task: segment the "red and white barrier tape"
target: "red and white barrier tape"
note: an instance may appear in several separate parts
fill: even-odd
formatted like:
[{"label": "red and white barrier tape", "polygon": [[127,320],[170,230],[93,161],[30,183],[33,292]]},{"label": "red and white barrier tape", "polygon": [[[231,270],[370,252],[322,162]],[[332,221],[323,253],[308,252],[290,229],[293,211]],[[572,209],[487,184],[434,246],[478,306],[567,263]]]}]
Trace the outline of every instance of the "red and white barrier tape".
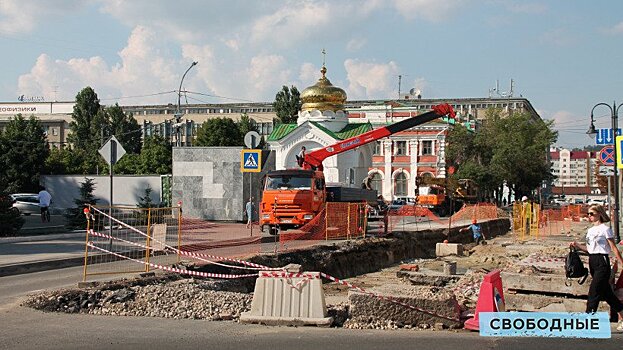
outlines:
[{"label": "red and white barrier tape", "polygon": [[[116,256],[125,259],[131,260],[143,264],[147,264],[152,267],[172,272],[210,278],[234,278],[257,277],[259,274],[233,275],[208,273],[196,271],[184,270],[145,262],[140,260],[127,257],[104,249],[96,246],[91,241],[87,245],[93,248]],[[459,318],[453,318],[437,314],[402,302],[393,298],[373,293],[324,273],[320,272],[320,276],[358,291],[401,306],[436,317],[446,319],[455,322],[460,322]],[[317,278],[316,275],[305,276],[305,273],[297,273],[275,272],[279,277],[288,278],[294,278],[298,275],[305,278],[295,285],[291,285],[294,289],[313,278]],[[92,207],[96,211],[135,232],[147,237],[147,234],[115,218],[110,216],[96,208]],[[196,253],[185,252],[154,239],[154,241],[181,254],[187,253],[194,254]],[[225,260],[233,261],[245,264],[253,264],[245,261],[222,258]],[[281,269],[270,269],[273,270],[283,270]]]},{"label": "red and white barrier tape", "polygon": [[[222,257],[179,250],[173,247],[167,246],[165,244],[165,247],[173,250],[179,253],[179,254],[189,256],[208,263],[229,268],[239,269],[256,270],[267,270],[282,271],[284,268],[272,268],[257,264],[240,260]],[[121,242],[143,248],[144,249],[148,249],[147,246],[139,243],[129,241],[119,238],[97,232],[93,230],[89,230],[89,234],[95,236],[111,239],[117,240]],[[240,263],[252,267],[247,267],[235,266],[221,263],[210,260],[204,258],[209,258],[223,260]],[[155,242],[160,243],[156,240],[152,240]]]},{"label": "red and white barrier tape", "polygon": [[110,251],[103,248],[97,246],[92,242],[88,242],[87,246],[118,257],[124,259],[132,261],[158,269],[176,273],[184,274],[188,275],[201,277],[212,278],[233,279],[238,278],[257,277],[257,273],[240,275],[223,274],[209,273],[197,271],[187,270],[165,266],[157,264],[152,263],[148,263],[144,261],[137,259],[132,258],[116,253]]},{"label": "red and white barrier tape", "polygon": [[[254,267],[258,270],[262,269],[267,270],[276,270],[274,271],[284,270],[281,268],[272,268],[257,264],[241,260],[234,259],[204,254],[195,253],[183,251],[171,246],[152,237],[149,238],[153,241],[157,243],[180,254],[196,258],[201,257],[222,260],[234,262],[242,264],[248,266]],[[145,237],[149,237],[147,234],[109,215],[94,207],[91,208],[104,216],[109,218],[123,226]],[[241,269],[241,267],[226,265],[228,267],[233,268],[237,268]],[[117,239],[117,238],[108,236],[107,238]],[[214,264],[218,263],[211,261],[206,261]]]},{"label": "red and white barrier tape", "polygon": [[[310,281],[314,279],[320,279],[320,273],[298,273],[278,272],[274,272],[260,271],[259,276],[261,277],[284,278],[287,282],[292,288],[297,289],[301,286]],[[293,278],[303,278],[299,281],[293,285],[291,280],[289,280]]]}]

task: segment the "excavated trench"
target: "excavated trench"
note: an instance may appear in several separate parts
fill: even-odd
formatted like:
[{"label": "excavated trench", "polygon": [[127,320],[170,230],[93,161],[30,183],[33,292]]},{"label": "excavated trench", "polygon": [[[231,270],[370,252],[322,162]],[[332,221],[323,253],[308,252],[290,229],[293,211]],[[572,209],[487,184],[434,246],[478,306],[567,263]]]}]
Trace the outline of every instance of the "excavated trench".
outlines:
[{"label": "excavated trench", "polygon": [[[455,227],[448,232],[447,228],[417,231],[395,231],[388,238],[370,238],[358,240],[339,242],[332,245],[324,245],[312,247],[278,255],[259,255],[251,257],[248,261],[270,267],[281,267],[291,263],[301,265],[303,271],[319,271],[340,279],[353,277],[368,273],[375,272],[403,261],[418,258],[434,258],[436,244],[445,240],[451,243],[460,243],[467,244],[472,242],[471,234],[459,233],[460,227]],[[505,234],[510,230],[510,220],[505,218],[487,221],[481,223],[482,228],[489,238]],[[227,273],[237,273],[237,271],[210,265],[206,265],[196,269],[204,272]]]},{"label": "excavated trench", "polygon": [[[136,316],[222,320],[237,320],[242,312],[249,311],[256,279],[252,278],[229,280],[195,280],[172,274],[98,284],[84,288],[39,293],[30,297],[23,305],[46,311],[72,313],[86,313],[99,315]],[[404,261],[420,258],[434,258],[437,243],[447,240],[451,243],[471,243],[471,235],[460,233],[458,228],[441,229],[412,232],[395,230],[390,237],[337,242],[331,245],[322,245],[278,255],[260,255],[249,257],[249,261],[271,267],[282,267],[291,263],[301,265],[303,271],[319,271],[340,279],[355,277],[375,272]],[[362,295],[355,295],[350,298],[350,305],[334,305],[327,311],[334,319],[334,326],[353,328],[377,327],[381,329],[415,325],[433,325],[445,328],[454,328],[457,324],[437,317],[412,318],[420,313],[405,312],[402,306],[389,307],[379,304],[379,300]],[[441,297],[439,292],[431,291],[426,287],[415,290],[405,298],[419,297],[420,306],[446,315],[455,314],[454,306],[457,302],[453,295]],[[488,239],[509,232],[510,224],[508,219],[498,219],[480,223]],[[187,267],[191,269],[208,272],[236,274],[240,271],[212,265]],[[387,319],[403,318],[389,327],[371,316],[377,314],[379,309],[388,313]],[[391,286],[385,286],[388,293],[392,294]]]}]

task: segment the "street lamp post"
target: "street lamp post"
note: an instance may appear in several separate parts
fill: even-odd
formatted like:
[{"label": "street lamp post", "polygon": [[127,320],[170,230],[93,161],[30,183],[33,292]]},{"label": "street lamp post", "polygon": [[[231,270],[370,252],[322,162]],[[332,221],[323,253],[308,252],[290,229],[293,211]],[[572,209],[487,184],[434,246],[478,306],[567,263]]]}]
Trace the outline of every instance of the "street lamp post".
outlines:
[{"label": "street lamp post", "polygon": [[[594,124],[594,116],[593,112],[596,107],[601,106],[605,106],[609,108],[611,112],[611,126],[613,134],[613,149],[615,156],[617,153],[617,144],[616,139],[618,128],[618,113],[623,103],[618,105],[614,101],[612,106],[605,103],[599,103],[594,106],[591,111],[591,120],[589,129],[586,133],[592,136],[597,134]],[[613,216],[613,220],[615,239],[618,244],[620,241],[619,214],[619,207],[620,203],[619,198],[619,193],[618,170],[616,160],[613,166],[614,182],[614,197]]]},{"label": "street lamp post", "polygon": [[181,79],[180,84],[178,91],[178,96],[177,111],[175,115],[176,121],[176,146],[181,146],[181,136],[180,129],[181,125],[180,124],[182,115],[181,110],[181,90],[184,79],[187,74],[194,66],[198,64],[198,62],[197,61],[193,61],[188,69],[186,70]]}]

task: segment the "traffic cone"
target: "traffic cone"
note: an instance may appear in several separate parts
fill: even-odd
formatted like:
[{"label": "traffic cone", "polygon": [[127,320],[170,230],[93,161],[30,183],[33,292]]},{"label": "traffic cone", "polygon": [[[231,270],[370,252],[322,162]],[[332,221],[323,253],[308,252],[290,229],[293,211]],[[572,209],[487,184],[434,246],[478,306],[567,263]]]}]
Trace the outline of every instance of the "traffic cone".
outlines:
[{"label": "traffic cone", "polygon": [[474,317],[466,321],[464,327],[466,329],[479,331],[479,312],[505,312],[505,304],[503,292],[502,282],[500,274],[501,270],[495,270],[484,276],[481,286],[478,299],[474,315]]}]

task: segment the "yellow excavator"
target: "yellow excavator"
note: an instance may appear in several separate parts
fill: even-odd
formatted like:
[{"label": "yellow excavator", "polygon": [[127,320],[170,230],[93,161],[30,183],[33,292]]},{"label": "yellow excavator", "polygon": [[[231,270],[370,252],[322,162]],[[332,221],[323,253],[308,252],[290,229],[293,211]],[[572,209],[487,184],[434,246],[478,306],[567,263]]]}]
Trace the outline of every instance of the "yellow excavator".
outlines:
[{"label": "yellow excavator", "polygon": [[478,193],[479,189],[477,184],[472,179],[461,179],[457,180],[450,178],[441,178],[425,177],[418,176],[416,179],[416,204],[426,207],[440,216],[445,216],[451,213],[450,198],[448,194],[452,194],[452,198],[458,205],[454,205],[455,208],[459,208],[465,203],[476,203],[478,199]]}]

